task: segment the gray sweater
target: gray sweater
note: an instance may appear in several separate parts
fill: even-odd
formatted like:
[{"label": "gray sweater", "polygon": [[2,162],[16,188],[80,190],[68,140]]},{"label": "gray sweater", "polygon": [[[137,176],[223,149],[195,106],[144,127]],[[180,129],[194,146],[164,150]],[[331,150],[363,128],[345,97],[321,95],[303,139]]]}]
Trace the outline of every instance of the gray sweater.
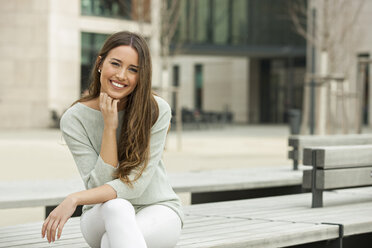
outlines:
[{"label": "gray sweater", "polygon": [[[143,208],[150,205],[159,204],[167,206],[174,210],[180,217],[183,221],[183,214],[181,205],[178,197],[173,190],[168,180],[164,165],[161,159],[167,133],[170,123],[171,115],[171,111],[168,103],[159,97],[155,96],[159,109],[159,115],[157,120],[151,129],[150,148],[150,157],[148,165],[139,179],[133,183],[133,187],[129,187],[119,179],[115,179],[112,175],[116,169],[103,161],[100,155],[101,146],[104,123],[101,112],[80,103],[75,104],[66,111],[61,119],[60,125],[63,137],[67,144],[72,154],[81,176],[84,182],[86,189],[94,188],[106,184],[110,185],[116,192],[118,198],[122,198],[131,202],[135,208],[137,212]],[[119,137],[120,129],[125,111],[119,111],[119,127],[117,130],[117,140]],[[83,207],[83,212],[91,208],[93,205],[87,205]],[[132,179],[136,176],[132,173],[129,177]]]}]

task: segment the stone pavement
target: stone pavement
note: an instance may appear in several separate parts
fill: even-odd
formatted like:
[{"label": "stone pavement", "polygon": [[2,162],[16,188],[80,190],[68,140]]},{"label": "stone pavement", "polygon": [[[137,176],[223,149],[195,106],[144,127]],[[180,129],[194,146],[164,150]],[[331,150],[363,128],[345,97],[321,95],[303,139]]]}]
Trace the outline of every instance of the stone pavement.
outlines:
[{"label": "stone pavement", "polygon": [[[164,161],[169,172],[190,171],[239,167],[274,165],[286,165],[291,166],[291,162],[287,158],[287,139],[289,132],[288,127],[284,125],[251,125],[247,126],[231,126],[220,128],[184,131],[182,135],[182,150],[177,152],[177,136],[175,132],[169,132],[166,149],[164,153]],[[79,176],[72,158],[67,147],[63,142],[59,130],[53,129],[43,130],[0,130],[0,163],[1,167],[0,180],[4,181],[13,180],[26,180],[49,179],[53,178],[60,179],[75,177]],[[43,208],[25,208],[21,209],[0,210],[0,226],[37,221],[43,220]]]}]

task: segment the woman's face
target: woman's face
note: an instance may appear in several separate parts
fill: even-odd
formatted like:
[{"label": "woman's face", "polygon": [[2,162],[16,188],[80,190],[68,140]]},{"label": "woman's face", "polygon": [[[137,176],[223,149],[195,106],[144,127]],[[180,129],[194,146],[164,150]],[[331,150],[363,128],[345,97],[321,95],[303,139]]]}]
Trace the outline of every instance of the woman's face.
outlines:
[{"label": "woman's face", "polygon": [[107,55],[101,66],[99,68],[101,71],[100,76],[101,88],[101,92],[105,92],[111,97],[115,99],[122,99],[128,96],[136,87],[139,75],[138,70],[139,72],[138,54],[136,50],[129,46],[122,45],[112,49]]}]

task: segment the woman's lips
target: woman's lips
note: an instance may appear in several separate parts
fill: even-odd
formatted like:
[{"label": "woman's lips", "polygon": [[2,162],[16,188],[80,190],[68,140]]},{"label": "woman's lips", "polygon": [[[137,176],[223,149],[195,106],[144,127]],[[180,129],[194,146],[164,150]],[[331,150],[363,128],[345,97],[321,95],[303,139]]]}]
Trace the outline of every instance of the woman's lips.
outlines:
[{"label": "woman's lips", "polygon": [[120,83],[119,83],[115,81],[110,80],[111,85],[115,88],[118,89],[122,89],[128,86],[128,85]]}]

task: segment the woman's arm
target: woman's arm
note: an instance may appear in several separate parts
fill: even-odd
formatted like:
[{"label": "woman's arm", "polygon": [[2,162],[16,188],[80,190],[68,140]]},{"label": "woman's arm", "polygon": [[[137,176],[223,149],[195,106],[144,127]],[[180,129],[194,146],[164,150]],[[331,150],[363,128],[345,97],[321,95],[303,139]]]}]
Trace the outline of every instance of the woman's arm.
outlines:
[{"label": "woman's arm", "polygon": [[52,211],[44,222],[42,228],[42,239],[46,235],[49,243],[55,241],[56,232],[58,227],[58,232],[57,236],[58,240],[61,236],[63,227],[67,221],[72,215],[75,211],[78,205],[88,205],[102,203],[117,197],[116,192],[111,186],[107,185],[103,185],[98,187],[78,192],[71,194],[65,198],[63,202],[60,204]]},{"label": "woman's arm", "polygon": [[119,101],[111,98],[105,93],[100,93],[100,109],[104,119],[104,127],[101,146],[100,155],[104,162],[116,168],[118,164],[117,145],[116,135],[116,131],[118,127],[118,112],[117,105]]},{"label": "woman's arm", "polygon": [[[98,108],[102,109],[100,113],[102,119],[95,116],[90,116],[91,112],[85,112],[86,110],[75,106],[66,111],[62,117],[60,124],[63,137],[73,157],[84,183],[86,189],[95,188],[115,179],[113,175],[118,164],[117,149],[117,142],[116,133],[118,120],[117,106],[113,104],[111,111],[105,111],[107,105],[99,104],[103,96],[100,96],[96,103]],[[100,136],[100,144],[96,141],[95,136]],[[107,112],[111,113],[112,118],[108,118]],[[111,102],[116,103],[116,101]]]},{"label": "woman's arm", "polygon": [[[171,110],[169,105],[163,99],[157,98],[159,109],[159,114],[158,118],[156,122],[151,129],[150,148],[150,155],[148,164],[139,179],[135,181],[135,187],[130,187],[119,179],[114,179],[110,181],[106,182],[106,184],[111,186],[116,190],[118,198],[123,198],[129,200],[135,199],[140,197],[145,191],[148,187],[152,180],[154,174],[157,169],[163,153],[167,134],[170,123],[171,117]],[[136,177],[136,172],[129,174],[129,178],[132,180]]]},{"label": "woman's arm", "polygon": [[[66,197],[64,201],[55,208],[50,214],[45,221],[42,228],[42,235],[43,239],[47,235],[48,242],[54,242],[57,228],[58,228],[58,239],[60,238],[63,227],[67,221],[72,215],[78,205],[88,205],[106,202],[117,197],[116,191],[109,185],[104,185],[74,193]],[[116,130],[118,126],[118,115],[117,104],[119,100],[112,99],[105,93],[101,93],[99,100],[99,107],[103,116],[104,122],[104,127],[101,146],[100,156],[105,163],[117,168],[118,162],[117,149]]]}]

